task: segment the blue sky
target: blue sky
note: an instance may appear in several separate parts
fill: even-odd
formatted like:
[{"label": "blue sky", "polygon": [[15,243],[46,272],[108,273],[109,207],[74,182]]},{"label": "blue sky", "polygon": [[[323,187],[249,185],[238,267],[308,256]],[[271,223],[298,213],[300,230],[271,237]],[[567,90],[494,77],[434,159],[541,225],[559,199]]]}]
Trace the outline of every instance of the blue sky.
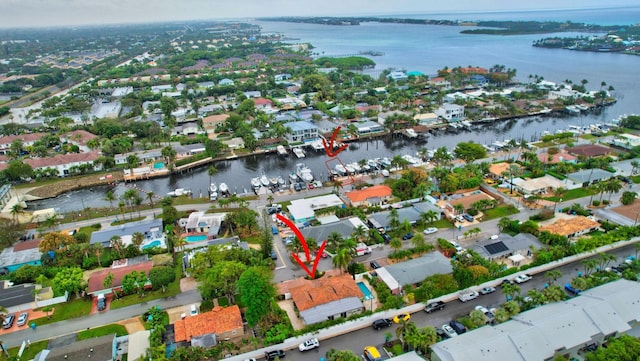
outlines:
[{"label": "blue sky", "polygon": [[0,27],[18,27],[47,26],[169,21],[176,20],[235,18],[243,19],[270,16],[345,16],[440,12],[461,11],[529,10],[550,9],[576,9],[625,6],[638,6],[637,0],[474,0],[323,0],[319,1],[297,0],[0,0],[2,11],[0,15]]}]

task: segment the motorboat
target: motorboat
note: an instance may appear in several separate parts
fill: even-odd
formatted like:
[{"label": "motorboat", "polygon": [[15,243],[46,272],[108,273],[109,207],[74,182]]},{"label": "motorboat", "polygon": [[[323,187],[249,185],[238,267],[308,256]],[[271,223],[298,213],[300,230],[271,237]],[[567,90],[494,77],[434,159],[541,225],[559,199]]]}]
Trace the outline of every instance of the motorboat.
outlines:
[{"label": "motorboat", "polygon": [[210,185],[209,191],[211,193],[209,194],[216,193],[218,189],[215,183],[213,181]]},{"label": "motorboat", "polygon": [[314,179],[313,174],[310,168],[309,168],[304,164],[299,162],[296,166],[296,175],[303,181],[308,183],[313,181]]},{"label": "motorboat", "polygon": [[355,173],[360,173],[362,170],[361,166],[356,162],[352,162],[354,163],[350,163],[351,167],[353,168]]},{"label": "motorboat", "polygon": [[346,175],[347,173],[347,169],[341,164],[336,164],[334,168],[337,173],[342,176]]},{"label": "motorboat", "polygon": [[269,181],[271,186],[274,187],[278,186],[278,182],[277,177],[269,177]]},{"label": "motorboat", "polygon": [[218,196],[218,192],[211,192],[209,197],[211,201],[213,201],[217,200]]},{"label": "motorboat", "polygon": [[381,174],[385,177],[389,177],[390,174],[388,170],[384,169],[381,172]]},{"label": "motorboat", "polygon": [[285,157],[283,156],[288,156],[288,152],[284,146],[282,145],[278,145],[276,148],[276,150],[278,154],[279,155]]},{"label": "motorboat", "polygon": [[168,196],[177,197],[185,195],[189,195],[192,193],[191,190],[182,188],[179,188],[167,193]]},{"label": "motorboat", "polygon": [[298,148],[293,148],[293,152],[296,156],[298,158],[304,158],[306,156],[302,148],[296,147]]},{"label": "motorboat", "polygon": [[227,194],[229,193],[229,189],[225,182],[223,182],[219,184],[218,188],[220,193],[223,194]]},{"label": "motorboat", "polygon": [[291,172],[289,175],[290,182],[293,183],[297,183],[299,181],[299,177],[297,176],[296,172]]},{"label": "motorboat", "polygon": [[278,176],[277,178],[277,182],[279,186],[284,186],[286,184],[284,179],[282,178],[284,177]]},{"label": "motorboat", "polygon": [[268,178],[264,173],[259,179],[262,186],[267,187],[271,184],[270,183]]},{"label": "motorboat", "polygon": [[259,177],[254,177],[252,178],[251,179],[251,184],[254,189],[257,189],[261,187],[262,186],[260,181]]},{"label": "motorboat", "polygon": [[344,167],[349,174],[354,174],[356,173],[355,169],[352,164],[346,164]]}]

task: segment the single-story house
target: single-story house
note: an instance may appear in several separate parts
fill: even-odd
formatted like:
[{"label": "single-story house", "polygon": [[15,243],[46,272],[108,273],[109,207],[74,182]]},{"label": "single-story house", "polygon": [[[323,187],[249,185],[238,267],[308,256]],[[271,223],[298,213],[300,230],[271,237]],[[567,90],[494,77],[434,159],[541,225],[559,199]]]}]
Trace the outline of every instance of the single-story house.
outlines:
[{"label": "single-story house", "polygon": [[491,201],[495,199],[488,194],[480,190],[476,190],[469,193],[454,194],[448,197],[445,206],[445,213],[449,214],[449,218],[453,218],[456,212],[454,207],[458,204],[461,204],[465,210],[470,209],[473,204],[481,200],[487,200]]},{"label": "single-story house", "polygon": [[38,246],[42,239],[36,239],[21,242],[13,245],[2,250],[0,254],[0,274],[5,274],[12,272],[25,265],[41,265],[41,258],[42,254],[39,250]]},{"label": "single-story house", "polygon": [[171,134],[172,136],[176,136],[180,135],[185,136],[191,135],[200,134],[200,131],[197,123],[195,122],[187,122],[179,125],[177,125],[171,130]]},{"label": "single-story house", "polygon": [[0,289],[0,303],[9,313],[22,311],[36,307],[35,302],[35,297],[36,285],[32,284],[23,284],[15,285],[7,280],[3,280]]},{"label": "single-story house", "polygon": [[351,238],[354,230],[359,226],[363,226],[366,232],[368,228],[359,218],[355,217],[349,217],[351,218],[340,220],[337,222],[310,227],[305,228],[300,230],[305,239],[314,239],[319,246],[323,241],[327,239],[330,234],[335,232],[345,239]]},{"label": "single-story house", "polygon": [[480,327],[453,338],[441,341],[431,346],[431,360],[436,361],[472,360],[480,361],[509,360],[528,361],[551,360],[559,354],[566,355],[567,359],[582,359],[586,348],[599,346],[612,337],[629,334],[637,338],[638,330],[638,314],[640,314],[640,286],[638,282],[622,279],[580,292],[580,296],[561,302],[549,303],[511,317],[509,321],[489,327]]},{"label": "single-story house", "polygon": [[358,122],[352,123],[356,128],[358,135],[364,135],[368,134],[384,132],[385,128],[383,126],[376,122],[370,121],[366,121],[362,122]]},{"label": "single-story house", "polygon": [[[591,184],[596,183],[608,180],[616,175],[608,171],[597,168],[593,169],[587,169],[579,171],[566,175],[568,181],[572,182],[577,186],[587,186]],[[567,186],[568,189],[572,187]]]},{"label": "single-story house", "polygon": [[545,164],[554,164],[562,162],[571,163],[576,163],[577,157],[569,153],[563,148],[558,153],[551,155],[547,152],[542,152],[537,154],[538,159]]},{"label": "single-story house", "polygon": [[431,126],[440,123],[438,116],[434,113],[430,112],[432,113],[417,114],[414,116],[414,120],[416,120],[419,125]]},{"label": "single-story house", "polygon": [[612,145],[627,149],[631,149],[635,147],[640,146],[640,136],[629,134],[624,133],[615,135],[612,141]]},{"label": "single-story house", "polygon": [[90,238],[90,244],[102,244],[103,247],[107,248],[111,247],[111,238],[116,236],[120,238],[125,247],[132,243],[132,238],[134,233],[141,233],[143,236],[143,241],[139,248],[143,249],[156,246],[161,247],[166,247],[165,238],[161,219],[151,219],[128,223],[93,232]]},{"label": "single-story house", "polygon": [[202,120],[203,126],[206,132],[210,134],[215,132],[216,127],[220,124],[225,124],[226,120],[231,116],[227,114],[217,114],[215,115],[211,115],[203,118]]},{"label": "single-story house", "polygon": [[[640,167],[635,167],[631,164],[635,161],[640,162],[639,160],[635,159],[629,159],[610,163],[609,166],[616,170],[616,175],[625,176],[632,176],[637,175],[640,171]],[[0,203],[1,206],[1,200]]]},{"label": "single-story house", "polygon": [[427,277],[437,274],[448,274],[453,272],[450,260],[439,252],[434,251],[417,258],[376,269],[377,276],[387,285],[393,294],[397,294],[401,292],[404,285],[415,285],[420,283]]},{"label": "single-story house", "polygon": [[538,249],[545,246],[533,235],[525,233],[520,233],[514,236],[502,232],[497,239],[488,239],[476,242],[467,248],[474,251],[487,260],[499,262],[500,259],[504,259],[516,255],[520,255],[524,257],[532,257],[532,247]]},{"label": "single-story house", "polygon": [[138,157],[139,160],[142,164],[154,162],[160,160],[164,160],[161,149],[159,147],[158,149],[154,149],[137,151],[120,154],[116,154],[114,157],[115,163],[117,165],[121,165],[129,163],[127,160],[130,155],[134,155]]},{"label": "single-story house", "polygon": [[541,226],[538,228],[539,232],[547,231],[553,234],[557,234],[571,238],[577,237],[600,229],[600,223],[584,216],[577,216],[569,218],[561,218],[549,225]]},{"label": "single-story house", "polygon": [[567,186],[564,182],[552,176],[548,175],[544,175],[543,177],[528,179],[523,181],[516,184],[514,183],[514,189],[525,195],[532,195],[552,193],[559,188]]},{"label": "single-story house", "polygon": [[345,197],[347,198],[348,202],[351,207],[370,206],[381,206],[393,199],[392,190],[388,185],[374,185],[376,186],[366,187],[359,190],[350,191],[345,193]]},{"label": "single-story house", "polygon": [[345,208],[345,205],[341,199],[335,194],[330,194],[322,196],[293,200],[291,200],[291,204],[287,207],[292,221],[298,224],[303,224],[315,219],[315,211],[317,210],[335,207]]},{"label": "single-story house", "polygon": [[[109,294],[115,291],[122,289],[122,281],[125,275],[132,273],[133,271],[144,272],[148,275],[153,266],[153,262],[149,260],[147,256],[141,256],[136,258],[117,261],[112,264],[110,268],[100,270],[91,274],[88,279],[87,294],[94,296],[101,294]],[[112,284],[108,287],[104,285],[104,280],[109,274],[113,275]]]},{"label": "single-story house", "polygon": [[516,163],[501,162],[499,163],[494,163],[489,166],[489,175],[492,179],[497,180],[503,179],[505,177],[502,173],[509,172],[510,167],[513,166],[517,168],[518,169],[523,169],[521,168],[523,167]]},{"label": "single-story house", "polygon": [[218,339],[223,341],[230,340],[236,340],[244,337],[244,330],[242,318],[238,305],[232,305],[225,307],[215,306],[211,311],[205,312],[192,316],[188,316],[182,319],[178,320],[174,323],[175,342],[193,342],[208,335],[214,336],[217,344]]},{"label": "single-story house", "polygon": [[102,336],[91,338],[70,343],[63,346],[42,350],[34,357],[33,361],[75,361],[91,359],[91,360],[108,361],[116,360],[117,356],[117,341],[116,334]]},{"label": "single-story house", "polygon": [[362,292],[352,277],[346,273],[341,275],[333,276],[326,275],[320,278],[312,280],[308,280],[298,287],[293,287],[289,289],[290,296],[296,308],[299,312],[299,316],[305,324],[309,325],[331,319],[340,318],[345,318],[363,311],[364,306],[361,300],[364,296]]},{"label": "single-story house", "polygon": [[227,140],[223,140],[222,143],[228,146],[229,149],[241,149],[245,148],[245,143],[242,137],[235,137]]},{"label": "single-story house", "polygon": [[222,224],[226,217],[227,213],[222,213],[208,214],[202,211],[198,211],[190,213],[184,228],[187,233],[207,233],[207,239],[215,239],[218,235]]},{"label": "single-story house", "polygon": [[[438,219],[440,219],[442,214],[442,210],[430,202],[417,202],[419,203],[414,203],[407,207],[397,208],[398,218],[401,223],[407,221],[412,225],[421,220],[421,214],[430,211],[435,211],[438,215]],[[391,229],[390,224],[391,216],[390,218],[391,211],[383,211],[370,214],[367,221],[370,227],[377,229],[382,233]]]},{"label": "single-story house", "polygon": [[587,158],[603,156],[614,154],[613,153],[612,149],[601,145],[593,144],[582,144],[584,145],[579,145],[572,147],[567,147],[566,150],[571,154],[579,157],[580,156]]},{"label": "single-story house", "polygon": [[254,100],[255,108],[257,110],[266,110],[272,108],[274,102],[267,98],[258,98]]}]

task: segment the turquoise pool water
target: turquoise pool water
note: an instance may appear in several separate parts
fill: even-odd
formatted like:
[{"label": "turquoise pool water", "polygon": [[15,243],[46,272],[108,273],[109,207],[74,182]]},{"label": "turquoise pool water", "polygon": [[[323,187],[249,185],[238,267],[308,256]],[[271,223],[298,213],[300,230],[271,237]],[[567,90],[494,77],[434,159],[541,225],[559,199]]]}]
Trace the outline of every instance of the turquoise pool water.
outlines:
[{"label": "turquoise pool water", "polygon": [[146,249],[154,247],[158,247],[162,245],[162,242],[158,240],[155,240],[142,247],[142,249]]},{"label": "turquoise pool water", "polygon": [[160,169],[165,168],[165,166],[164,162],[156,162],[153,167],[155,168],[153,169]]},{"label": "turquoise pool water", "polygon": [[374,298],[373,294],[371,292],[366,285],[362,282],[357,282],[357,285],[363,293],[364,295],[364,299],[366,300],[370,300]]},{"label": "turquoise pool water", "polygon": [[207,236],[205,235],[188,235],[190,236],[185,236],[185,240],[188,242],[199,242],[203,241],[207,239]]}]

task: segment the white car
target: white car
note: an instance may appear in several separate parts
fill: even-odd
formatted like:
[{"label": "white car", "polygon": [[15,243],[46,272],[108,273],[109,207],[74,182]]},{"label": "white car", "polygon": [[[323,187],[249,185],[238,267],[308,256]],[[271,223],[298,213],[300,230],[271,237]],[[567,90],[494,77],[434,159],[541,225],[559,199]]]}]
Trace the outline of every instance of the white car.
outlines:
[{"label": "white car", "polygon": [[480,290],[480,294],[485,295],[490,294],[496,291],[497,290],[493,287],[492,287],[488,286],[490,287],[485,287]]},{"label": "white car", "polygon": [[450,338],[454,337],[458,335],[452,327],[447,324],[445,324],[441,327],[445,334]]},{"label": "white car", "polygon": [[438,229],[434,227],[430,227],[428,228],[427,228],[422,232],[426,235],[432,234],[437,232],[438,230]]},{"label": "white car", "polygon": [[479,296],[478,292],[474,291],[462,291],[458,296],[458,297],[461,302],[465,302],[478,298]]},{"label": "white car", "polygon": [[514,278],[514,282],[518,284],[524,283],[532,279],[532,278],[530,275],[526,274],[522,274]]},{"label": "white car", "polygon": [[314,349],[319,347],[319,342],[317,338],[312,338],[307,340],[300,344],[298,348],[302,352]]},{"label": "white car", "polygon": [[457,252],[462,252],[464,250],[460,245],[453,241],[449,242],[451,243]]}]

